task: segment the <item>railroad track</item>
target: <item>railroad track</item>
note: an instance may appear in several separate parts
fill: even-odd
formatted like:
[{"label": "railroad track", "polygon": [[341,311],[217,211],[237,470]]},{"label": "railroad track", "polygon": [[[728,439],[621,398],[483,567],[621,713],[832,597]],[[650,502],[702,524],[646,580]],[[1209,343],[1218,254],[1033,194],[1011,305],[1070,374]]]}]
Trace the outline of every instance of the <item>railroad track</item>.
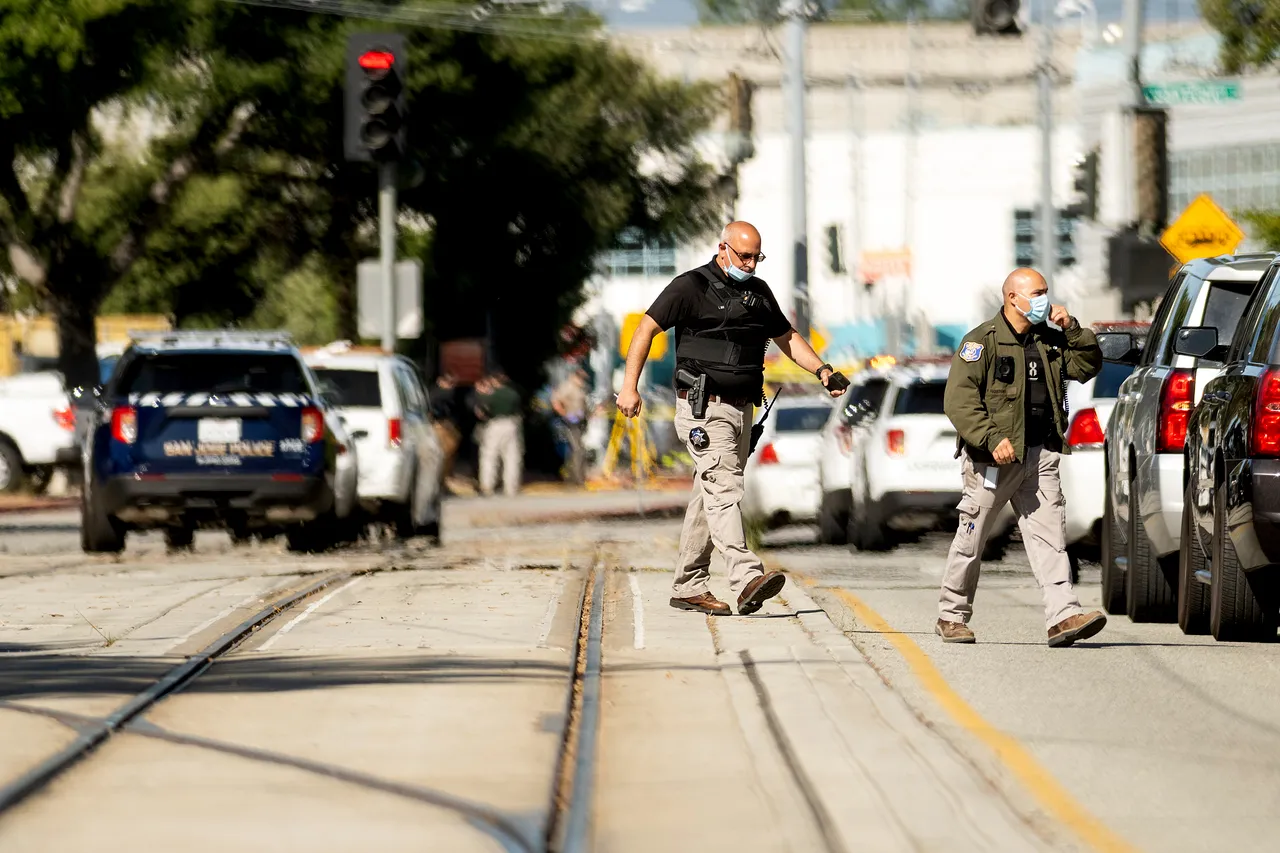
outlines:
[{"label": "railroad track", "polygon": [[251,636],[309,598],[380,569],[330,572],[304,587],[283,594],[167,672],[105,717],[91,717],[0,700],[0,709],[51,718],[74,729],[78,733],[70,745],[53,754],[15,780],[0,786],[0,818],[94,756],[99,747],[123,731],[139,736],[293,768],[452,811],[511,851],[522,853],[582,853],[589,848],[590,817],[601,707],[600,692],[605,576],[599,558],[584,575],[578,605],[576,641],[571,656],[560,745],[547,800],[546,818],[535,827],[489,806],[428,787],[393,781],[328,763],[165,730],[143,719],[149,709],[198,680],[218,660],[232,653]]}]

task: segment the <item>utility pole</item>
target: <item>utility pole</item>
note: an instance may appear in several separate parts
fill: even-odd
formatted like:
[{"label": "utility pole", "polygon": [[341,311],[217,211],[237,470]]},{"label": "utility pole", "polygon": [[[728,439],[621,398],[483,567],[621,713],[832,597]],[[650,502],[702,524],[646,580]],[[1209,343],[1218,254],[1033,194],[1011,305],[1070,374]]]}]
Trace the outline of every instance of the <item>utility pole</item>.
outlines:
[{"label": "utility pole", "polygon": [[1057,219],[1053,196],[1052,163],[1053,105],[1052,78],[1053,46],[1052,24],[1053,18],[1053,0],[1041,0],[1040,31],[1040,61],[1037,75],[1038,79],[1041,145],[1040,233],[1040,247],[1039,258],[1040,272],[1051,289],[1057,263]]},{"label": "utility pole", "polygon": [[807,231],[807,178],[805,154],[806,130],[805,95],[805,53],[808,6],[806,0],[791,0],[786,27],[786,64],[784,74],[784,94],[790,140],[792,252],[794,278],[793,293],[796,329],[807,338],[809,334],[810,320]]},{"label": "utility pole", "polygon": [[397,194],[396,189],[397,163],[381,163],[379,170],[379,230],[381,274],[383,295],[382,306],[382,349],[389,353],[394,352],[397,338],[396,290],[395,275]]}]

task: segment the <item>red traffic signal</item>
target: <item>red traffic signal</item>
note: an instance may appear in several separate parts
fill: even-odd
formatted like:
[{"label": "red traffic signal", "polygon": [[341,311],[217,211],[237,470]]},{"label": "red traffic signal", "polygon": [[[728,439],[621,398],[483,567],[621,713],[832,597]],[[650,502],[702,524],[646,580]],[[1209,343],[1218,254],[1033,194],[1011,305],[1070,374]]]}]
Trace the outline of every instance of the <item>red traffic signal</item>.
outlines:
[{"label": "red traffic signal", "polygon": [[361,54],[358,60],[359,66],[367,72],[385,72],[391,70],[396,60],[394,54],[387,51],[372,50]]}]

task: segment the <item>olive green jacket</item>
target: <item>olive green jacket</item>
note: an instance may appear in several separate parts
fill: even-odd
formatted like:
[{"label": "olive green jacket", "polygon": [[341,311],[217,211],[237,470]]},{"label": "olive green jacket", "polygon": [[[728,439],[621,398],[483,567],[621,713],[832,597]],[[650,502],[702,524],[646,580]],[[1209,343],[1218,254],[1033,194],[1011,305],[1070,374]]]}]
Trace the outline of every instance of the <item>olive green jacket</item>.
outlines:
[{"label": "olive green jacket", "polygon": [[[1010,439],[1019,460],[1026,459],[1025,430],[1025,360],[1023,348],[1000,313],[966,334],[960,348],[953,357],[944,398],[944,411],[957,430],[957,455],[963,447],[974,461],[991,463],[993,451],[1003,439]],[[1065,453],[1070,451],[1063,440],[1067,427],[1067,415],[1064,409],[1065,378],[1084,382],[1099,374],[1103,361],[1095,334],[1072,319],[1071,329],[1059,332],[1041,323],[1031,329],[1047,369],[1047,390],[1055,430]],[[1002,381],[996,377],[1000,357],[1011,357],[1012,381]]]}]

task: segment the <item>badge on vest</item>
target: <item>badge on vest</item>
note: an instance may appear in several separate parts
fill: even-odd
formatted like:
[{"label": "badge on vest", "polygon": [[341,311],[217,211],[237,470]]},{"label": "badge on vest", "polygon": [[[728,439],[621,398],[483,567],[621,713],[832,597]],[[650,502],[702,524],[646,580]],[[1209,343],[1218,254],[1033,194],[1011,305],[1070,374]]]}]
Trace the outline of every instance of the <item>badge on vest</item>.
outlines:
[{"label": "badge on vest", "polygon": [[959,352],[960,358],[967,362],[976,362],[981,356],[983,349],[983,345],[975,342],[965,341]]},{"label": "badge on vest", "polygon": [[689,434],[689,442],[691,446],[697,450],[704,450],[709,446],[710,442],[708,433],[701,427],[694,427]]}]

